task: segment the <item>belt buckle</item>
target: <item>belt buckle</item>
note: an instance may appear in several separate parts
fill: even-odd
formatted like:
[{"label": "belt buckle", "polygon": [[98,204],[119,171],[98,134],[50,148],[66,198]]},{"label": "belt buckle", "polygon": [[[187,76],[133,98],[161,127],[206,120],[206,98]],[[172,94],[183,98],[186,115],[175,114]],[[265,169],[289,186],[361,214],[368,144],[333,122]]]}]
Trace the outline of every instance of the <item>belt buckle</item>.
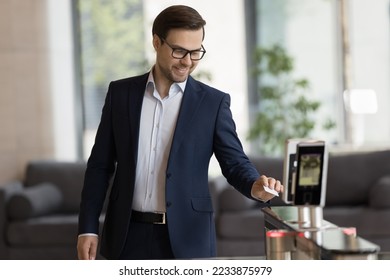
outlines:
[{"label": "belt buckle", "polygon": [[156,214],[161,214],[162,216],[162,221],[160,222],[156,222],[153,224],[166,224],[166,213],[165,212],[161,213],[162,212],[156,212]]}]

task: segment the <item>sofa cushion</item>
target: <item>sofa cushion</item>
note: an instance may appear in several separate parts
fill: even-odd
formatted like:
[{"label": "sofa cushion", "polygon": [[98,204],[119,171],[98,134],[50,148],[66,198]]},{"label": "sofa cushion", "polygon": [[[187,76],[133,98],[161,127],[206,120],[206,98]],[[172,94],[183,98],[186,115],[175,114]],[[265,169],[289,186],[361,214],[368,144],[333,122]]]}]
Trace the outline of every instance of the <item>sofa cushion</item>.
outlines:
[{"label": "sofa cushion", "polygon": [[340,227],[355,227],[357,231],[357,235],[370,240],[372,236],[390,236],[390,211],[381,209],[374,209],[367,207],[362,206],[358,207],[342,206],[344,207],[324,207],[324,219]]},{"label": "sofa cushion", "polygon": [[217,233],[219,238],[226,239],[234,239],[238,240],[242,239],[244,240],[251,239],[262,240],[264,237],[264,215],[260,208],[255,209],[240,211],[224,212],[218,217],[217,224]]},{"label": "sofa cushion", "polygon": [[359,152],[348,154],[330,154],[329,158],[328,167],[327,187],[326,196],[326,206],[338,206],[347,205],[351,206],[362,205],[368,205],[369,193],[370,187],[380,178],[385,174],[390,174],[390,151],[363,152]]},{"label": "sofa cushion", "polygon": [[377,209],[390,208],[390,174],[389,176],[385,176],[379,179],[377,183],[373,185],[371,189],[370,188],[369,199],[369,206]]},{"label": "sofa cushion", "polygon": [[223,190],[220,195],[218,203],[220,208],[219,210],[222,211],[238,211],[245,210],[253,208],[256,204],[257,202],[246,197],[242,194],[240,193],[232,187]]},{"label": "sofa cushion", "polygon": [[250,156],[249,158],[250,160],[255,166],[258,171],[261,175],[265,175],[269,177],[277,178],[278,180],[282,181],[283,177],[283,168],[284,158],[280,157],[260,156]]},{"label": "sofa cushion", "polygon": [[[54,215],[29,219],[25,221],[17,221],[11,222],[7,228],[6,237],[8,243],[13,246],[18,247],[26,247],[59,246],[72,246],[76,250],[77,237],[78,231],[78,214],[70,215],[59,215]],[[104,219],[104,215],[101,215],[100,220],[100,232],[102,228]]]},{"label": "sofa cushion", "polygon": [[77,238],[77,234],[78,220],[77,215],[53,215],[35,218],[24,221],[16,221],[9,224],[6,235],[8,243],[14,246],[26,246],[56,245],[56,246],[69,244],[68,245],[76,244]]},{"label": "sofa cushion", "polygon": [[44,182],[49,182],[55,184],[61,191],[63,195],[63,203],[61,208],[61,212],[66,213],[78,213],[81,199],[81,191],[83,186],[84,176],[86,166],[86,162],[69,162],[47,161],[33,161],[28,164],[26,172],[25,181],[25,186],[32,186]]},{"label": "sofa cushion", "polygon": [[59,210],[62,204],[62,194],[60,190],[54,185],[50,183],[43,183],[27,188],[25,188],[21,191],[13,194],[10,198],[7,203],[7,211],[8,217],[12,220],[22,219],[26,219],[30,218],[54,213]]}]

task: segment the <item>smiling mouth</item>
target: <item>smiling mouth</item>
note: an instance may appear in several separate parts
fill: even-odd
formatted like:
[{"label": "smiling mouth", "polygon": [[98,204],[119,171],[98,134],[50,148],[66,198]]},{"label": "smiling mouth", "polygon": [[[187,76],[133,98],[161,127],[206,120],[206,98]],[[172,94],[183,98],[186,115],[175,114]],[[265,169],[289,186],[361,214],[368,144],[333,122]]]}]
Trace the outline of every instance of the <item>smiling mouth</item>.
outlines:
[{"label": "smiling mouth", "polygon": [[183,68],[175,67],[175,68],[178,73],[183,75],[188,73],[188,68]]}]

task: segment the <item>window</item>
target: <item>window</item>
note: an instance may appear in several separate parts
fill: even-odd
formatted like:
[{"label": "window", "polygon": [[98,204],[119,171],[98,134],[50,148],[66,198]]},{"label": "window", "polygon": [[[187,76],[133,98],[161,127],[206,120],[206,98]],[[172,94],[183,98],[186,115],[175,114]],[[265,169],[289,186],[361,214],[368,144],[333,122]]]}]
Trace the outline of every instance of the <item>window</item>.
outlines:
[{"label": "window", "polygon": [[[333,131],[324,131],[318,128],[314,133],[314,137],[325,139],[328,143],[369,145],[377,147],[389,141],[390,137],[390,128],[388,124],[390,99],[388,94],[390,87],[388,77],[390,73],[389,62],[389,14],[390,0],[384,0],[373,1],[367,0],[340,1],[334,0],[255,0],[251,2],[255,11],[255,25],[250,31],[255,38],[256,46],[268,47],[277,44],[282,45],[294,59],[294,76],[306,78],[310,83],[310,96],[321,102],[320,112],[316,117],[319,121],[330,115],[335,121],[337,126]],[[372,89],[376,92],[379,106],[377,114],[351,117],[353,122],[352,143],[347,143],[343,94],[346,88],[345,73],[351,77],[350,87],[360,89]],[[350,68],[347,68],[343,58],[346,53],[343,47],[341,8],[341,2],[345,3],[344,15],[349,32],[345,34],[349,40]],[[374,127],[381,126],[381,131],[374,132]],[[255,111],[256,104],[252,106],[251,111]],[[261,95],[258,102],[261,102]]]},{"label": "window", "polygon": [[144,33],[143,6],[141,0],[124,0],[120,1],[98,0],[77,0],[78,22],[80,53],[80,61],[82,105],[83,119],[82,137],[84,158],[89,156],[100,119],[101,113],[109,82],[118,79],[140,74],[147,69],[144,47]]}]

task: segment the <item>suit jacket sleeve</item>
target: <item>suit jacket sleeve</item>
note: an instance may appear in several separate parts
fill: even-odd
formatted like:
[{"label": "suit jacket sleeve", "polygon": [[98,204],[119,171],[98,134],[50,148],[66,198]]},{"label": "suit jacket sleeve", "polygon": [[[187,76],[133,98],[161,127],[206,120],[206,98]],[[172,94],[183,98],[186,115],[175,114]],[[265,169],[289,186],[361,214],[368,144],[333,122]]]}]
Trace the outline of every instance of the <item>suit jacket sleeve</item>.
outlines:
[{"label": "suit jacket sleeve", "polygon": [[115,149],[112,130],[112,115],[111,100],[112,96],[111,83],[110,85],[102,112],[101,121],[98,128],[94,145],[92,149],[90,158],[89,158],[86,171],[85,176],[79,215],[79,234],[84,233],[98,233],[99,227],[99,219],[109,184],[111,178],[115,169]]},{"label": "suit jacket sleeve", "polygon": [[214,153],[221,167],[222,173],[230,184],[247,197],[253,199],[251,195],[251,189],[254,182],[260,175],[254,166],[250,161],[244,151],[241,143],[236,132],[236,128],[230,108],[230,97],[227,93],[222,100],[219,110],[214,137]]}]

